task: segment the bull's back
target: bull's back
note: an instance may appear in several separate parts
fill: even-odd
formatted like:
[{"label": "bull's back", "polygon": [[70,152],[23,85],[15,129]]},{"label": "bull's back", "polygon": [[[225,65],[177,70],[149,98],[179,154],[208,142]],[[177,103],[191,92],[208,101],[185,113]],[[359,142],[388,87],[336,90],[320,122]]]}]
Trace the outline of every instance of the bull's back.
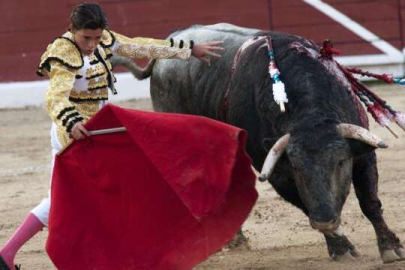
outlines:
[{"label": "bull's back", "polygon": [[260,31],[256,29],[245,28],[223,23],[205,26],[196,25],[186,29],[174,32],[170,37],[176,41],[185,40],[192,40],[196,43],[215,41],[223,41],[224,51],[219,53],[223,56],[217,59],[211,57],[211,66],[207,66],[202,62],[193,57],[189,61],[179,60],[161,60],[157,61],[154,67],[151,79],[151,95],[154,108],[157,111],[173,112],[202,115],[218,119],[218,107],[228,86],[232,66],[234,57],[241,44]]}]

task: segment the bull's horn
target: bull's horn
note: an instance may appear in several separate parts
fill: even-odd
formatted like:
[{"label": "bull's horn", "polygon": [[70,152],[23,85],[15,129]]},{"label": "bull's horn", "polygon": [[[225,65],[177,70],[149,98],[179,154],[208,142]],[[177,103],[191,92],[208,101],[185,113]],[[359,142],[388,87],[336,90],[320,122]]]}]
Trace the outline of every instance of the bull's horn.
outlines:
[{"label": "bull's horn", "polygon": [[338,125],[338,129],[341,133],[344,138],[356,139],[357,140],[361,141],[370,145],[376,148],[387,148],[388,146],[383,140],[368,130],[359,126],[350,124],[342,123]]},{"label": "bull's horn", "polygon": [[284,152],[288,143],[291,134],[287,134],[283,136],[273,145],[266,158],[262,167],[261,174],[258,179],[263,182],[264,181],[268,179],[273,171],[277,161],[281,156]]}]

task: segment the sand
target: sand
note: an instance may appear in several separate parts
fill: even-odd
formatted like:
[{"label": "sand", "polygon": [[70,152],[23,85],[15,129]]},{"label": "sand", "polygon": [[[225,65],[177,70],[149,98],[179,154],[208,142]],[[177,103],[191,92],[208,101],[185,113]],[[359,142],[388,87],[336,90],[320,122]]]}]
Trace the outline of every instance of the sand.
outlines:
[{"label": "sand", "polygon": [[[260,195],[257,204],[243,227],[244,234],[249,238],[250,249],[243,247],[230,250],[225,248],[195,269],[201,270],[210,269],[288,270],[325,269],[332,270],[395,269],[405,269],[405,262],[401,262],[385,265],[380,260],[374,232],[370,222],[362,214],[353,191],[353,189],[344,207],[342,221],[345,233],[362,255],[358,259],[335,262],[329,258],[323,235],[311,228],[305,215],[299,210],[282,200],[268,183],[256,183]],[[31,209],[36,206],[48,191],[50,172],[50,140],[49,136],[50,120],[43,108],[26,108],[22,109],[0,109],[0,246],[4,243]],[[385,140],[389,145],[388,149],[378,151],[378,164],[380,176],[379,193],[387,223],[400,239],[405,239],[405,181],[405,132],[393,126],[400,138],[396,139],[385,129],[380,127],[372,120],[371,130]],[[16,257],[16,262],[21,263],[24,269],[36,270],[55,269],[44,250],[47,234],[46,228],[25,245]],[[405,111],[405,89],[393,86],[373,87],[376,92],[397,110]],[[121,106],[143,110],[151,110],[151,102],[147,99],[117,103]]]}]

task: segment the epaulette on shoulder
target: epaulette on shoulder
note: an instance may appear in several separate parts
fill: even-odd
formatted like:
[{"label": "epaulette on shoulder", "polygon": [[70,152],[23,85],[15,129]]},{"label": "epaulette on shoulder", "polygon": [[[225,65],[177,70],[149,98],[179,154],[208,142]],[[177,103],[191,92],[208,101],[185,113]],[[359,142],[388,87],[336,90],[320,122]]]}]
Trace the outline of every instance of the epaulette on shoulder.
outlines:
[{"label": "epaulette on shoulder", "polygon": [[57,37],[52,43],[48,45],[47,49],[41,57],[41,61],[38,67],[37,74],[43,76],[45,71],[50,72],[50,61],[54,60],[60,63],[69,68],[74,69],[80,69],[84,64],[83,57],[81,52],[76,43],[74,43],[70,38],[64,37]]},{"label": "epaulette on shoulder", "polygon": [[108,48],[112,46],[115,42],[115,37],[113,33],[108,30],[103,30],[103,31],[100,44],[103,48]]}]

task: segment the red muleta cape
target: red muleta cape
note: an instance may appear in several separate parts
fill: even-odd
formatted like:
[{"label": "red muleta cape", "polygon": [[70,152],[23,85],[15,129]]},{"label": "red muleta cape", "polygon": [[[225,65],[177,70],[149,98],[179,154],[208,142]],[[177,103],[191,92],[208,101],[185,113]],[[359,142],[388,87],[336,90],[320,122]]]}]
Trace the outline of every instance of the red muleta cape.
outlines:
[{"label": "red muleta cape", "polygon": [[102,270],[139,269],[175,270],[190,269],[203,261],[231,240],[249,214],[258,196],[255,187],[255,177],[251,168],[251,162],[244,150],[246,135],[243,130],[203,117],[175,114],[146,112],[107,105],[86,124],[88,131],[125,126],[127,132],[93,136],[85,140],[75,142],[55,160],[51,191],[51,207],[48,238],[46,249],[56,267],[63,270],[92,269]]}]

